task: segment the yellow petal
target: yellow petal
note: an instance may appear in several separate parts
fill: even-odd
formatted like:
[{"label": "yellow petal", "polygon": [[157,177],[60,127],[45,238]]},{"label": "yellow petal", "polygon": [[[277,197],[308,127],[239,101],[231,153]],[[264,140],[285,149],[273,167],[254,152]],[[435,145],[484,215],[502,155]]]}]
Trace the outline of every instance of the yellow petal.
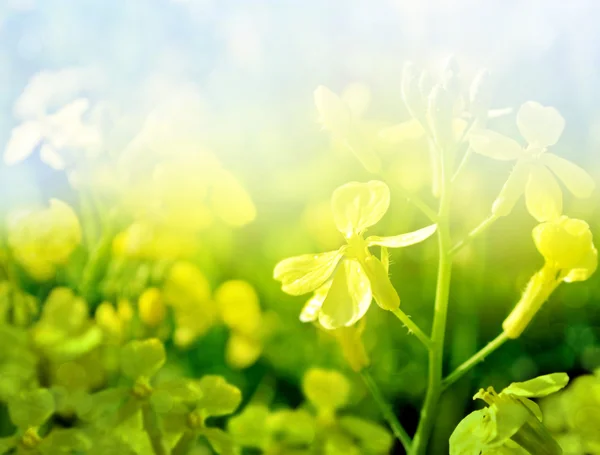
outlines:
[{"label": "yellow petal", "polygon": [[583,169],[575,164],[559,156],[549,153],[543,153],[540,158],[543,163],[547,165],[550,169],[576,197],[583,198],[589,197],[592,193],[595,187],[595,183],[591,176]]},{"label": "yellow petal", "polygon": [[375,224],[381,219],[388,209],[390,201],[390,192],[388,187],[384,182],[378,181],[370,181],[367,183],[351,182],[340,187],[335,190],[332,197],[332,210],[335,224],[338,230],[347,238],[355,234],[359,234],[363,232],[369,227]]},{"label": "yellow petal", "polygon": [[366,239],[368,246],[377,245],[393,248],[397,248],[409,246],[423,241],[433,235],[437,229],[437,225],[433,224],[424,228],[408,233],[395,236],[386,237],[372,236]]},{"label": "yellow petal", "polygon": [[369,280],[359,264],[357,260],[345,260],[335,273],[331,286],[323,303],[319,316],[319,321],[324,328],[329,329],[334,329],[345,326],[350,326],[360,319],[365,314],[369,307],[372,299],[371,289],[369,284]]},{"label": "yellow petal", "polygon": [[526,202],[529,213],[540,222],[551,220],[558,218],[562,211],[562,192],[554,176],[543,166],[534,166],[529,176],[525,192],[526,198]]},{"label": "yellow petal", "polygon": [[311,322],[316,320],[329,290],[331,286],[331,281],[328,281],[322,286],[316,290],[311,298],[307,301],[302,310],[300,316],[300,322]]},{"label": "yellow petal", "polygon": [[313,291],[323,284],[331,276],[343,254],[343,249],[319,254],[307,254],[285,259],[280,262],[275,266],[274,273],[274,279],[282,282],[282,290],[287,293],[293,295],[301,295]]},{"label": "yellow petal", "polygon": [[344,101],[336,94],[326,87],[318,86],[314,93],[314,100],[320,117],[319,119],[324,128],[338,135],[344,136],[349,132],[351,121],[351,111]]},{"label": "yellow petal", "polygon": [[582,261],[577,267],[572,269],[569,273],[563,280],[568,283],[587,280],[591,275],[595,273],[598,263],[598,254],[595,246],[586,256]]},{"label": "yellow petal", "polygon": [[400,299],[390,280],[385,266],[375,256],[369,255],[365,261],[365,271],[370,282],[373,296],[375,299],[377,304],[383,309],[393,311],[399,307],[400,303]]},{"label": "yellow petal", "polygon": [[592,234],[588,225],[584,220],[572,219],[564,216],[552,221],[540,224],[533,229],[533,237],[538,251],[543,255],[545,260],[557,269],[566,270],[578,267],[586,260],[589,254],[594,249]]},{"label": "yellow petal", "polygon": [[536,147],[544,148],[555,144],[560,137],[564,129],[565,121],[559,112],[554,107],[545,107],[536,102],[530,101],[522,105],[517,115],[517,125],[521,133],[528,143]]},{"label": "yellow petal", "polygon": [[514,160],[521,156],[524,148],[516,141],[508,137],[493,131],[485,129],[481,129],[469,133],[469,139],[470,147],[477,153],[487,157],[499,160]]}]

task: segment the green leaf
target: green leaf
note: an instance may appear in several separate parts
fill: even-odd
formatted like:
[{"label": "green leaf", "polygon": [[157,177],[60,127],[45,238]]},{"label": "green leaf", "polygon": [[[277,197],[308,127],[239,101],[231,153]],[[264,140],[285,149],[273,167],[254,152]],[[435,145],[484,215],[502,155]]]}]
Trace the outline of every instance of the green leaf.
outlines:
[{"label": "green leaf", "polygon": [[227,426],[227,431],[238,444],[244,447],[249,447],[261,449],[265,448],[268,441],[267,420],[269,416],[269,409],[263,405],[248,405],[241,413],[229,419]]},{"label": "green leaf", "polygon": [[164,364],[166,360],[166,355],[164,346],[160,340],[153,338],[140,341],[136,340],[129,343],[122,348],[121,353],[121,366],[123,374],[131,379],[136,379],[142,377],[149,378],[156,374]]},{"label": "green leaf", "polygon": [[382,426],[361,418],[350,416],[345,416],[338,420],[339,426],[359,442],[364,452],[376,454],[389,454],[394,441],[392,435]]},{"label": "green leaf", "polygon": [[523,382],[519,382],[513,383],[503,390],[502,393],[521,397],[544,397],[550,394],[554,393],[563,388],[569,383],[569,376],[565,373],[554,373],[552,374],[545,375]]},{"label": "green leaf", "polygon": [[202,414],[206,417],[227,415],[233,413],[238,407],[242,400],[241,392],[238,388],[228,383],[223,377],[214,375],[206,375],[198,381],[198,385],[204,396],[197,402],[197,408],[201,410]]},{"label": "green leaf", "polygon": [[39,427],[52,415],[55,410],[55,402],[52,393],[47,389],[34,389],[34,390],[22,392],[10,401],[8,407],[11,420],[19,429],[26,429],[30,427]]},{"label": "green leaf", "polygon": [[350,390],[350,384],[346,377],[336,371],[317,368],[311,368],[304,376],[302,383],[302,387],[305,397],[318,409],[335,410],[345,406],[348,402],[348,398]]}]

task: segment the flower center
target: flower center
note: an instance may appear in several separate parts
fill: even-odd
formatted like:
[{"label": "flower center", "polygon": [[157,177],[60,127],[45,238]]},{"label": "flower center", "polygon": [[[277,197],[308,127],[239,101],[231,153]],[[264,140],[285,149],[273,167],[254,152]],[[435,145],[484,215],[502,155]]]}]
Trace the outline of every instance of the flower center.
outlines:
[{"label": "flower center", "polygon": [[364,261],[369,254],[366,242],[362,236],[354,234],[347,239],[348,247],[346,251],[346,256],[349,258],[356,259],[360,262]]}]

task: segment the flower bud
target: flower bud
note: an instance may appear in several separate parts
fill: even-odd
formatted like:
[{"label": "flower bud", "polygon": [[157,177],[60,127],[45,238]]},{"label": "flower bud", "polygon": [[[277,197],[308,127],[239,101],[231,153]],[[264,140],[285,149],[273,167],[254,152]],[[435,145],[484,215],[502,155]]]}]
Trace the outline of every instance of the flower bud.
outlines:
[{"label": "flower bud", "polygon": [[490,88],[489,80],[491,75],[487,69],[482,69],[476,76],[471,83],[469,95],[470,111],[474,119],[478,121],[480,126],[487,120],[488,112],[490,107],[492,94]]},{"label": "flower bud", "polygon": [[166,315],[166,308],[160,291],[156,288],[148,288],[139,296],[138,307],[139,317],[144,324],[149,327],[156,327],[162,323]]},{"label": "flower bud", "polygon": [[444,148],[453,143],[453,108],[454,104],[452,95],[441,85],[436,85],[432,90],[429,98],[428,111],[430,124],[436,141],[439,146]]}]

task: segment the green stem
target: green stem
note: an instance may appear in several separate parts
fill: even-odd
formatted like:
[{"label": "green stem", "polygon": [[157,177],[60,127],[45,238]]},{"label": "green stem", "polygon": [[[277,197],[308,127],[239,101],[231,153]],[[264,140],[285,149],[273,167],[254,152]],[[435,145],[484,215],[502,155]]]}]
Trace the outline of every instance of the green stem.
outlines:
[{"label": "green stem", "polygon": [[428,219],[434,223],[438,222],[437,221],[437,215],[433,209],[424,201],[418,196],[412,193],[405,189],[401,184],[393,183],[393,187],[398,191],[412,204],[425,215]]},{"label": "green stem", "polygon": [[499,217],[493,214],[492,214],[483,221],[475,228],[462,240],[452,247],[449,253],[453,256],[464,247],[467,245],[480,234],[493,224]]},{"label": "green stem", "polygon": [[189,431],[184,432],[180,438],[177,443],[173,448],[171,455],[187,455],[191,450],[196,438],[196,434],[194,432],[187,430]]},{"label": "green stem", "polygon": [[472,153],[472,150],[469,146],[466,151],[452,178],[452,182],[456,181],[456,180],[463,170],[468,162],[469,159]]},{"label": "green stem", "polygon": [[398,308],[392,312],[409,330],[412,333],[429,349],[432,349],[432,343],[430,339],[412,320],[408,315]]},{"label": "green stem", "polygon": [[458,380],[480,362],[484,360],[489,355],[505,343],[508,339],[507,335],[503,332],[478,352],[469,359],[463,363],[444,379],[442,383],[442,389],[444,390]]},{"label": "green stem", "polygon": [[93,290],[106,270],[107,265],[110,255],[115,232],[114,223],[111,223],[105,230],[96,248],[91,252],[87,262],[83,270],[79,287],[80,294],[90,303],[93,299]]},{"label": "green stem", "polygon": [[428,387],[414,439],[412,455],[424,455],[434,426],[436,415],[436,410],[442,391],[441,384],[442,380],[443,354],[452,267],[452,256],[450,252],[452,243],[450,235],[449,217],[451,194],[451,182],[449,178],[449,160],[442,151],[440,155],[442,159],[441,172],[441,191],[438,218],[438,271],[433,323],[431,339],[432,347],[429,352]]},{"label": "green stem", "polygon": [[401,443],[407,453],[409,453],[411,448],[411,439],[407,432],[404,429],[391,408],[383,396],[377,385],[371,376],[365,369],[360,372],[363,381],[379,407],[385,419],[391,428],[395,436]]},{"label": "green stem", "polygon": [[148,436],[155,455],[168,455],[168,452],[163,441],[162,434],[159,427],[157,415],[147,402],[142,407],[142,417],[144,429]]}]

